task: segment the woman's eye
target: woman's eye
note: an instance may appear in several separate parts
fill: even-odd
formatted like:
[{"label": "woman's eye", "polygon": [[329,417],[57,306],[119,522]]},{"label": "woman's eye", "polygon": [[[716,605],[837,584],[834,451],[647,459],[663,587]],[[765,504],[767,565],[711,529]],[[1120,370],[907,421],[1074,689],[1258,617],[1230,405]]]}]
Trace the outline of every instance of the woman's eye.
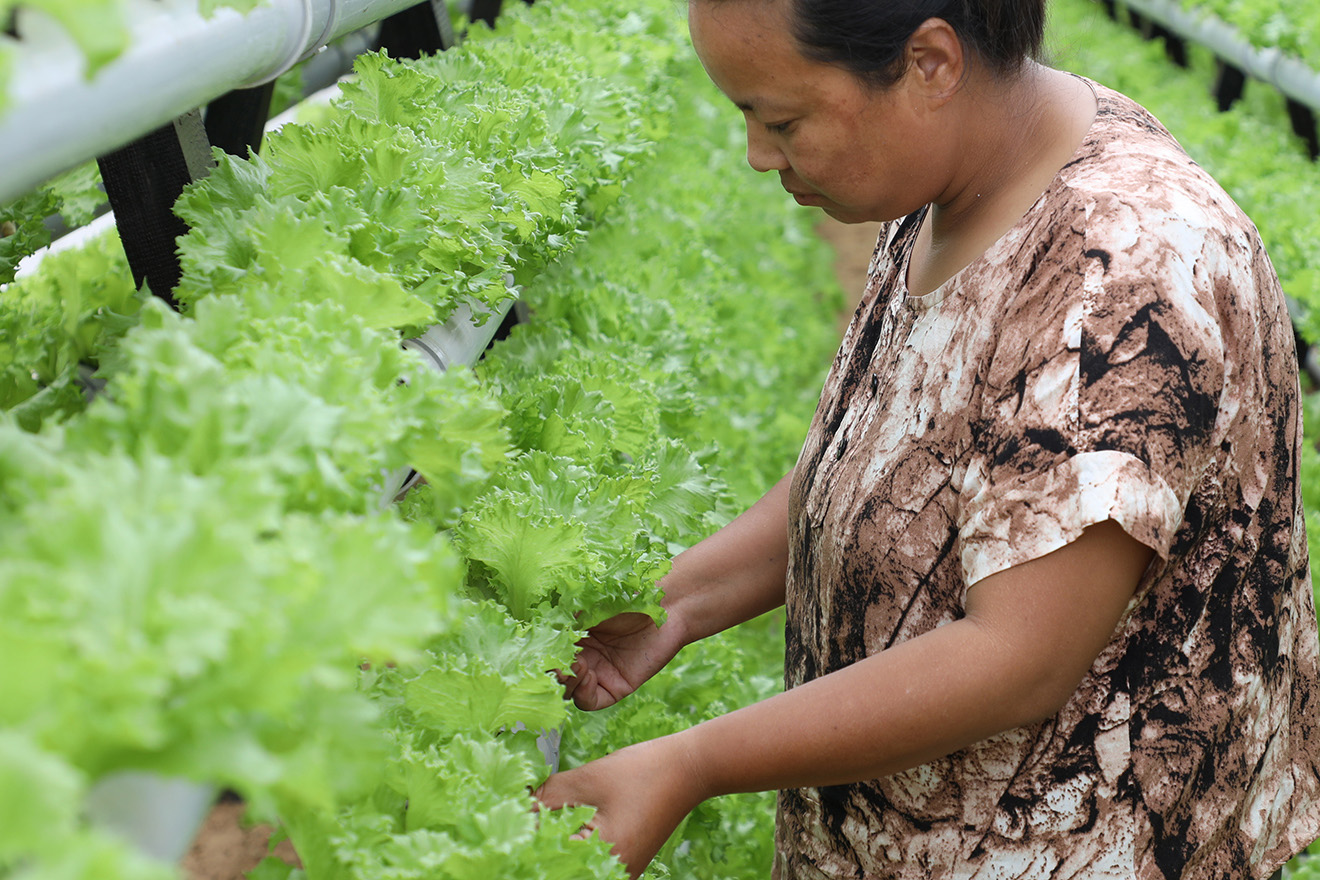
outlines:
[{"label": "woman's eye", "polygon": [[773,124],[765,124],[766,129],[772,133],[781,134],[787,133],[792,125],[792,120]]}]

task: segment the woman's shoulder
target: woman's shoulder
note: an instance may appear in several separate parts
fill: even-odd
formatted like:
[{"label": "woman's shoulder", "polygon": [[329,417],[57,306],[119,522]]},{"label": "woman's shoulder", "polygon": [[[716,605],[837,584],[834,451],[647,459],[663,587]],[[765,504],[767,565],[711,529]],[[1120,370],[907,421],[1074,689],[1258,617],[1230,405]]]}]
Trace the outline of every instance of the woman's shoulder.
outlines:
[{"label": "woman's shoulder", "polygon": [[1098,105],[1097,120],[1108,134],[1119,134],[1140,140],[1142,148],[1151,149],[1171,148],[1184,155],[1174,136],[1151,111],[1125,94],[1104,84],[1082,77],[1092,88],[1096,96]]},{"label": "woman's shoulder", "polygon": [[1201,287],[1198,298],[1205,299],[1225,279],[1235,288],[1260,288],[1272,284],[1272,270],[1262,268],[1260,257],[1264,250],[1256,227],[1225,190],[1181,146],[1152,113],[1125,95],[1094,83],[1099,108],[1090,133],[1069,164],[1063,168],[1041,215],[1049,220],[1035,227],[1036,233],[1048,237],[1052,252],[1072,255],[1085,265],[1098,261],[1105,278],[1150,281],[1138,286],[1168,289],[1180,280]]},{"label": "woman's shoulder", "polygon": [[1248,228],[1254,233],[1253,225],[1219,183],[1190,155],[1151,111],[1120,92],[1098,83],[1090,82],[1097,96],[1097,115],[1090,132],[1072,160],[1059,174],[1066,187],[1066,198],[1079,200],[1090,220],[1104,217],[1111,212],[1125,215],[1125,222],[1144,221],[1143,226],[1160,225],[1158,221],[1170,222],[1175,228]]}]

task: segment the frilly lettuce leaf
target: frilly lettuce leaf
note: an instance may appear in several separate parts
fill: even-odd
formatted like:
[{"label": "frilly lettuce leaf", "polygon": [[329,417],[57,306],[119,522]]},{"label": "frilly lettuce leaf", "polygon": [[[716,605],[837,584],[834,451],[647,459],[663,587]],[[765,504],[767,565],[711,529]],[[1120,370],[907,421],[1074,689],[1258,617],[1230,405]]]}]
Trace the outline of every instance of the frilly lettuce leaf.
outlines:
[{"label": "frilly lettuce leaf", "polygon": [[44,223],[46,216],[54,212],[58,205],[58,198],[51,190],[43,187],[9,202],[0,205],[0,284],[13,281],[19,262],[24,258],[50,242],[50,234]]},{"label": "frilly lettuce leaf", "polygon": [[83,226],[93,219],[98,208],[106,204],[107,198],[102,187],[99,169],[95,162],[86,162],[81,165],[50,180],[47,184],[58,200],[59,212],[65,223],[71,228]]},{"label": "frilly lettuce leaf", "polygon": [[537,511],[528,504],[529,498],[498,488],[481,498],[464,516],[458,532],[465,555],[481,567],[473,576],[483,581],[504,603],[514,617],[525,621],[536,607],[567,587],[570,579],[585,577],[594,567],[594,560],[585,542],[585,530],[581,524],[548,511]]},{"label": "frilly lettuce leaf", "polygon": [[[84,783],[82,776],[66,763],[37,746],[35,742],[14,730],[0,730],[0,871],[19,862],[23,855],[50,852],[57,848],[64,838],[76,829]],[[9,674],[23,674],[18,669]]]},{"label": "frilly lettuce leaf", "polygon": [[128,46],[130,34],[127,25],[128,6],[121,0],[99,0],[89,3],[84,0],[23,0],[23,5],[46,14],[58,21],[82,51],[87,61],[86,74],[91,77],[102,67],[120,55]]},{"label": "frilly lettuce leaf", "polygon": [[[40,498],[20,484],[19,493],[32,499],[0,529],[0,620],[4,620],[0,658],[24,674],[22,688],[7,688],[0,723],[25,732],[44,747],[66,756],[92,778],[115,769],[137,768],[227,782],[260,801],[276,794],[325,806],[369,776],[372,756],[383,756],[376,709],[357,689],[356,663],[405,661],[420,655],[421,644],[446,630],[448,601],[458,585],[459,565],[440,537],[385,516],[281,515],[281,494],[271,481],[190,474],[159,454],[143,451],[138,458],[65,449],[57,459],[28,454],[27,463],[50,468],[6,477],[8,483],[42,484]],[[43,440],[9,430],[7,443],[41,445]]]}]

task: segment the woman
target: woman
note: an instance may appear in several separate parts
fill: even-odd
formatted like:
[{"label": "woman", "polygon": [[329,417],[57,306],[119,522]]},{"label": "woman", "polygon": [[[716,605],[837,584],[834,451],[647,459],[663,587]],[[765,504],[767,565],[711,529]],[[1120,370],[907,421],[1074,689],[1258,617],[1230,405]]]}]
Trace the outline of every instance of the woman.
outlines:
[{"label": "woman", "polygon": [[628,614],[593,629],[565,686],[581,709],[599,709],[632,692],[688,643],[787,602],[786,692],[761,703],[550,778],[537,795],[547,806],[595,805],[593,825],[637,875],[684,816],[703,799],[731,792],[778,789],[777,878],[1187,878],[1263,878],[1320,834],[1317,639],[1296,473],[1300,435],[1296,358],[1280,286],[1250,223],[1148,113],[1117,93],[1030,61],[1042,37],[1044,0],[691,0],[691,37],[709,76],[745,115],[752,168],[775,172],[794,199],[844,221],[885,220],[864,296],[836,359],[796,468],[746,514],[678,558],[664,582],[668,619],[661,628]]}]

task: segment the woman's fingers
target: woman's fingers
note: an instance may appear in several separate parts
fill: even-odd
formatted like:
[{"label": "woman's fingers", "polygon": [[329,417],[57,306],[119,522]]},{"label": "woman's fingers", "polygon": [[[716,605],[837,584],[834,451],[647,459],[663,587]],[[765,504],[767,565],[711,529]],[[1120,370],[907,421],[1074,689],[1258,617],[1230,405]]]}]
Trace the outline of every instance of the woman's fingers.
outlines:
[{"label": "woman's fingers", "polygon": [[587,668],[577,675],[572,683],[566,689],[567,698],[572,699],[577,707],[585,711],[593,711],[610,705],[617,700],[602,685],[600,676],[594,668]]},{"label": "woman's fingers", "polygon": [[[538,814],[544,810],[553,811],[569,806],[577,806],[554,796],[546,794],[546,788],[550,780],[546,782],[536,788],[532,793],[533,802],[531,808],[532,812]],[[578,831],[569,836],[573,840],[585,840],[597,833],[596,823],[594,817],[581,825]]]},{"label": "woman's fingers", "polygon": [[[588,672],[588,668],[580,656],[573,663],[568,672],[557,669],[552,671],[558,682],[564,689],[564,699],[578,701],[579,690],[584,686],[584,677]],[[579,708],[587,708],[580,705]]]},{"label": "woman's fingers", "polygon": [[701,799],[698,787],[685,771],[680,748],[672,737],[634,745],[577,768],[552,774],[534,794],[546,810],[572,805],[595,807],[595,815],[572,834],[575,839],[585,839],[594,835],[608,842],[613,852],[628,866],[631,876],[638,877],[683,818]]},{"label": "woman's fingers", "polygon": [[533,809],[538,812],[543,809],[553,811],[571,805],[560,792],[560,786],[557,778],[558,774],[552,774],[547,780],[531,792],[534,803]]},{"label": "woman's fingers", "polygon": [[579,830],[569,837],[570,839],[577,840],[586,840],[597,833],[597,829],[594,818],[583,824]]}]

